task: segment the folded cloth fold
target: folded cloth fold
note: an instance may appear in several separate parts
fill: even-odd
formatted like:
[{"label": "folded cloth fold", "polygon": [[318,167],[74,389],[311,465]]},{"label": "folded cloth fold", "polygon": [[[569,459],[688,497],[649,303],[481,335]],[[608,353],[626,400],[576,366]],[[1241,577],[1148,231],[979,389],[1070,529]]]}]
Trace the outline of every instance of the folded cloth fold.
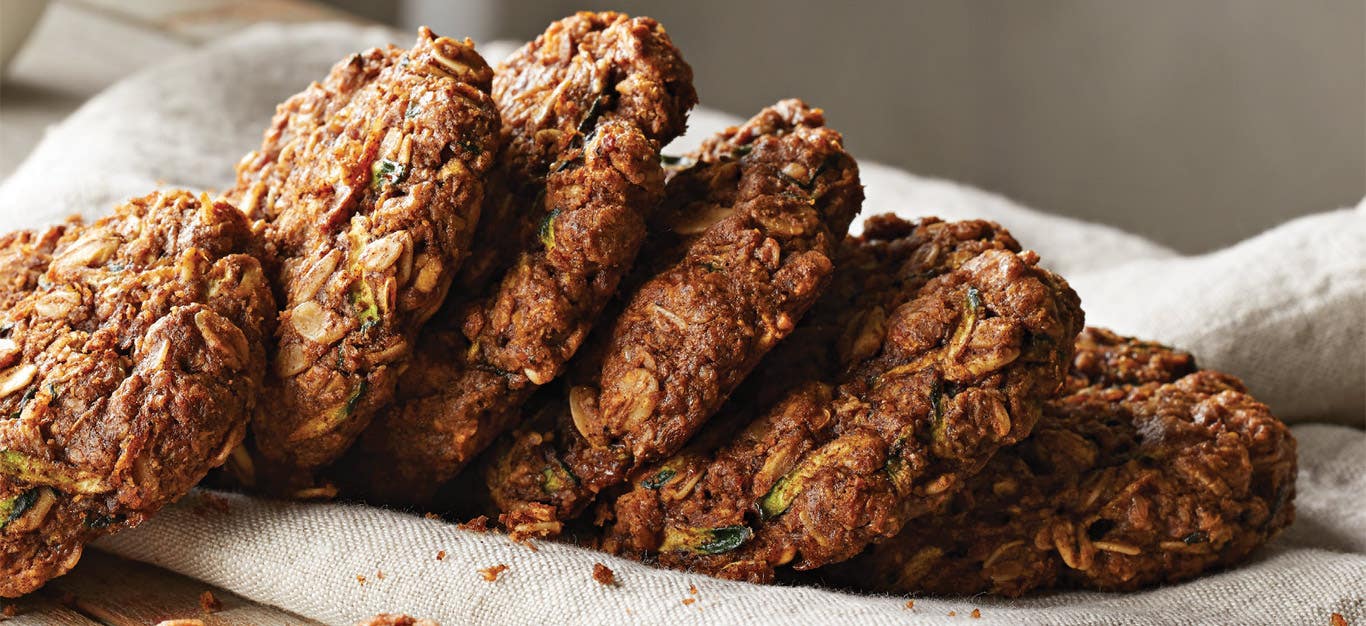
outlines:
[{"label": "folded cloth fold", "polygon": [[[161,566],[327,623],[347,623],[376,613],[395,610],[448,623],[615,622],[780,623],[936,623],[980,609],[983,623],[1326,623],[1333,612],[1366,623],[1366,435],[1361,430],[1366,409],[1366,205],[1300,218],[1226,249],[1188,257],[1129,233],[1031,210],[994,194],[869,163],[861,165],[867,189],[866,215],[890,211],[906,217],[985,218],[998,221],[1072,283],[1083,299],[1088,323],[1180,346],[1195,353],[1203,366],[1236,374],[1278,415],[1293,423],[1300,446],[1299,521],[1245,566],[1182,584],[1131,594],[1065,593],[1011,602],[988,598],[918,599],[910,610],[903,598],[865,596],[813,588],[752,586],[652,568],[569,546],[541,544],[536,552],[494,533],[480,534],[405,513],[350,505],[281,503],[201,491],[140,527],[101,541],[96,547]],[[110,88],[52,130],[25,163],[0,188],[0,231],[54,222],[70,214],[102,215],[120,200],[166,185],[220,190],[231,183],[236,159],[254,147],[276,104],[325,73],[330,64],[352,52],[385,42],[408,43],[411,33],[329,24],[258,27],[143,71]],[[690,132],[665,152],[680,153],[736,118],[703,109],[694,114]],[[598,561],[616,570],[617,586],[601,586],[591,576]],[[510,566],[496,582],[486,582],[478,570],[501,564]],[[510,45],[480,46],[491,61],[502,58]],[[226,498],[227,511],[196,505],[197,499]],[[839,111],[828,112],[837,128]]]}]

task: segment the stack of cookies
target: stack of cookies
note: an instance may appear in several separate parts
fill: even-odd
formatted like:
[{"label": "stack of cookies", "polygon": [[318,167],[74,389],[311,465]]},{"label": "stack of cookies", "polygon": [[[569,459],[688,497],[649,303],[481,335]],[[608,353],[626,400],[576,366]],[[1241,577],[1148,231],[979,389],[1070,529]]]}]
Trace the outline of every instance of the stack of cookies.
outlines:
[{"label": "stack of cookies", "polygon": [[683,132],[696,97],[690,68],[658,22],[614,13],[579,13],[555,23],[494,70],[464,42],[421,31],[413,49],[379,48],[344,59],[321,81],[280,105],[260,147],[238,163],[236,184],[220,198],[165,189],[131,201],[92,225],[75,222],[0,237],[0,597],[21,596],[73,567],[88,541],[142,521],[202,481],[277,498],[355,500],[460,518],[488,515],[516,536],[559,538],[669,567],[753,582],[813,579],[877,591],[1019,595],[1054,588],[1134,589],[1235,565],[1293,521],[1295,442],[1289,431],[1231,375],[1199,369],[1186,352],[1088,327],[1071,287],[995,222],[871,217],[856,237],[848,231],[864,200],[857,165],[819,109],[785,99],[679,157],[660,150]]}]

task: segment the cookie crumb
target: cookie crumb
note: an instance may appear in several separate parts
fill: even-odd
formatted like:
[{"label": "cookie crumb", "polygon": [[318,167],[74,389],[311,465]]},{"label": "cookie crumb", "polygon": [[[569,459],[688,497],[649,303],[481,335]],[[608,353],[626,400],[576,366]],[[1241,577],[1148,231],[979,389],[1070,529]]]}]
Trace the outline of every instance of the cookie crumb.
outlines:
[{"label": "cookie crumb", "polygon": [[436,556],[436,560],[441,561],[445,559],[447,553],[443,550],[441,550],[437,552]]},{"label": "cookie crumb", "polygon": [[607,586],[615,586],[616,583],[615,578],[614,571],[602,563],[596,562],[593,568],[593,579],[602,585]]},{"label": "cookie crumb", "polygon": [[405,614],[396,614],[382,613],[364,621],[358,622],[355,626],[440,626],[437,622],[425,619],[417,619]]},{"label": "cookie crumb", "polygon": [[915,601],[913,600],[908,600],[905,604],[905,608],[908,609],[913,609],[915,605]]},{"label": "cookie crumb", "polygon": [[554,508],[544,505],[529,505],[520,509],[499,515],[499,521],[509,533],[509,537],[514,541],[536,551],[537,549],[529,540],[533,538],[552,538],[559,535],[563,529],[563,523],[556,518],[557,513]]},{"label": "cookie crumb", "polygon": [[376,574],[376,578],[379,580],[383,580],[385,579],[385,575],[381,570],[377,570]]},{"label": "cookie crumb", "polygon": [[1339,613],[1335,612],[1330,615],[1330,622],[1331,626],[1349,626],[1347,620]]},{"label": "cookie crumb", "polygon": [[497,581],[501,574],[507,570],[508,566],[505,564],[499,564],[479,571],[484,579],[489,582],[493,582]]},{"label": "cookie crumb", "polygon": [[366,583],[366,577],[362,575],[358,575],[357,574],[356,579],[361,586],[364,586]]},{"label": "cookie crumb", "polygon": [[695,603],[697,600],[694,598],[686,598],[682,600],[682,604],[686,606]]},{"label": "cookie crumb", "polygon": [[488,517],[484,515],[481,515],[465,522],[463,522],[456,525],[459,529],[478,532],[486,532],[488,529]]},{"label": "cookie crumb", "polygon": [[956,611],[949,611],[947,615],[950,617],[954,617],[957,615]]},{"label": "cookie crumb", "polygon": [[210,591],[206,589],[199,597],[199,603],[202,610],[206,613],[214,613],[223,609],[223,603]]},{"label": "cookie crumb", "polygon": [[698,590],[695,585],[691,584],[690,583],[689,592],[689,593],[693,595],[697,595],[699,593]]},{"label": "cookie crumb", "polygon": [[971,618],[976,619],[981,619],[981,613],[980,609],[974,608],[970,615]]},{"label": "cookie crumb", "polygon": [[432,512],[428,512],[423,515],[425,519],[437,521],[443,521],[443,518],[439,514]]}]

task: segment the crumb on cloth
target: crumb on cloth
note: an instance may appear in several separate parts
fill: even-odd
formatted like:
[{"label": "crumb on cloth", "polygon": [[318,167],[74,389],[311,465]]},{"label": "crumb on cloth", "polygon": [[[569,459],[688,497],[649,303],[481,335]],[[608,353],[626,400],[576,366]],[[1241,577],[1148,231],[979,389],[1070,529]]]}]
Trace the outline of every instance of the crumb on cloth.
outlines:
[{"label": "crumb on cloth", "polygon": [[214,613],[223,609],[223,603],[209,590],[205,590],[199,597],[199,604],[202,610],[206,613]]},{"label": "crumb on cloth", "polygon": [[505,564],[499,564],[491,567],[479,570],[479,572],[484,579],[489,582],[494,582],[498,580],[502,573],[510,568]]},{"label": "crumb on cloth", "polygon": [[615,586],[616,583],[614,571],[602,563],[598,562],[594,564],[592,577],[597,582],[605,586]]},{"label": "crumb on cloth", "polygon": [[538,549],[528,540],[532,538],[551,538],[559,535],[563,530],[563,523],[555,518],[556,514],[553,507],[541,506],[527,506],[508,513],[499,514],[499,523],[507,530],[512,541],[526,546],[534,550]]},{"label": "crumb on cloth", "polygon": [[398,614],[382,613],[368,619],[357,622],[355,626],[439,626],[439,623],[432,620],[414,618],[406,614]]},{"label": "crumb on cloth", "polygon": [[488,516],[481,515],[474,518],[456,525],[459,529],[478,532],[486,532],[488,529]]}]

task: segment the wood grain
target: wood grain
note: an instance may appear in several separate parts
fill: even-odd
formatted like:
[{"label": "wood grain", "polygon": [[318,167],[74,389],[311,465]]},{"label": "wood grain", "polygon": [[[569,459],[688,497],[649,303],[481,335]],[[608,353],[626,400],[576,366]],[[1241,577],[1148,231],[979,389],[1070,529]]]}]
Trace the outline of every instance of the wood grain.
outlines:
[{"label": "wood grain", "polygon": [[[88,624],[93,622],[121,626],[155,624],[166,620],[187,619],[199,620],[206,626],[253,624],[264,626],[318,623],[276,608],[254,603],[239,596],[149,565],[129,561],[90,549],[70,575],[52,580],[39,595],[73,608],[78,615],[90,619],[82,622],[53,622]],[[208,590],[223,606],[209,613],[201,606],[200,597]]]},{"label": "wood grain", "polygon": [[0,600],[0,606],[14,613],[9,617],[0,616],[0,622],[6,622],[6,626],[31,623],[55,626],[100,626],[101,622],[95,621],[62,604],[56,599],[40,594],[32,594],[17,600]]}]

